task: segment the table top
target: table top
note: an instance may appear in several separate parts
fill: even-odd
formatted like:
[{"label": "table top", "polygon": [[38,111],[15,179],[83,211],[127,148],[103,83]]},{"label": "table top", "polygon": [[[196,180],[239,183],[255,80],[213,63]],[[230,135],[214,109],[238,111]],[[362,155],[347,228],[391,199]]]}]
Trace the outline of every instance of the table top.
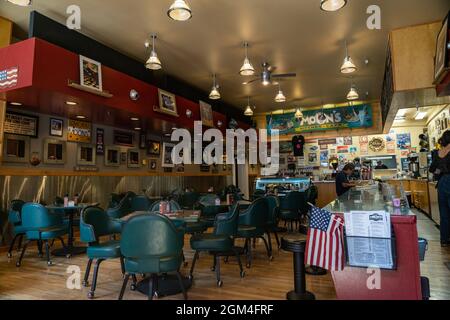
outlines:
[{"label": "table top", "polygon": [[98,204],[84,203],[80,203],[75,206],[65,207],[62,205],[50,205],[46,206],[47,209],[52,210],[62,210],[66,211],[75,210],[81,210],[87,207],[96,205]]},{"label": "table top", "polygon": [[[180,210],[178,211],[166,214],[167,217],[172,220],[181,220],[187,223],[192,222],[198,222],[200,218],[201,211],[195,210]],[[130,220],[132,218],[136,216],[144,215],[148,215],[157,213],[158,214],[159,212],[142,211],[138,211],[130,214],[120,219],[121,221],[126,222]]]},{"label": "table top", "polygon": [[382,192],[379,190],[377,185],[369,187],[357,188],[353,188],[343,195],[339,197],[324,208],[326,210],[335,213],[343,213],[353,211],[385,211],[390,213],[391,215],[404,216],[414,215],[410,208],[405,207],[400,209],[393,207],[391,201],[384,201]]}]

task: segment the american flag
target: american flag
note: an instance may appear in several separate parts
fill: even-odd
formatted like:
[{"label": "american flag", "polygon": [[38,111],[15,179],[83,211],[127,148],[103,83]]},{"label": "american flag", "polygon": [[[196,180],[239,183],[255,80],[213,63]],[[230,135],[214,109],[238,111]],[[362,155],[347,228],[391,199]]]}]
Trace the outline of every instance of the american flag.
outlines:
[{"label": "american flag", "polygon": [[344,269],[345,260],[343,234],[344,219],[341,217],[316,207],[312,207],[310,226],[308,233],[305,257],[305,264],[320,267],[332,271],[340,271]]},{"label": "american flag", "polygon": [[13,87],[17,85],[18,77],[18,69],[19,68],[16,67],[12,68],[0,71],[0,90],[3,89]]}]

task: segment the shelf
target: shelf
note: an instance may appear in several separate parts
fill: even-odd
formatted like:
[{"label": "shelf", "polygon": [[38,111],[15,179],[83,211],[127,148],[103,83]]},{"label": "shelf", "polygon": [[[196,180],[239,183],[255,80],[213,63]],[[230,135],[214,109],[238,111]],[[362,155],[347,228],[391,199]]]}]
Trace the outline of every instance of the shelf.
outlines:
[{"label": "shelf", "polygon": [[68,82],[68,86],[75,89],[93,94],[106,98],[112,98],[113,96],[110,92],[106,91],[100,91],[84,86],[80,85],[80,84],[75,82],[75,81],[69,79]]}]

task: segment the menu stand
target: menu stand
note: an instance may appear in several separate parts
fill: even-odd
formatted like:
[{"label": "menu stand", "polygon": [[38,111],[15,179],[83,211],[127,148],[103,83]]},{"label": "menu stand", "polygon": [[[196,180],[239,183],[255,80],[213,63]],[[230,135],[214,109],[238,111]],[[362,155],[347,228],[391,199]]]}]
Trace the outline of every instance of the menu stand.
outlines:
[{"label": "menu stand", "polygon": [[315,297],[313,293],[306,291],[306,281],[305,270],[304,257],[306,246],[306,241],[302,240],[295,239],[289,238],[282,238],[281,243],[281,248],[286,251],[293,252],[294,256],[294,276],[295,290],[287,293],[287,300],[315,300]]}]

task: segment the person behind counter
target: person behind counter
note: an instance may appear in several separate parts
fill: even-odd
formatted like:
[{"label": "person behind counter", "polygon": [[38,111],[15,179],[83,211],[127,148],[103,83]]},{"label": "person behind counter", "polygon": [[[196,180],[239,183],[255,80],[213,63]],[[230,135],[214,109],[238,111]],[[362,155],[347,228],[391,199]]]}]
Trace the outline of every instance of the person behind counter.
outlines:
[{"label": "person behind counter", "polygon": [[437,187],[438,191],[438,200],[439,204],[441,225],[440,224],[441,242],[441,246],[446,247],[450,246],[450,130],[447,130],[439,141],[441,147],[434,157],[429,171],[434,174],[438,181]]},{"label": "person behind counter", "polygon": [[342,195],[351,189],[351,188],[356,186],[356,184],[349,181],[349,178],[353,173],[355,169],[355,165],[351,163],[345,165],[342,171],[337,174],[336,179],[336,192],[338,196]]},{"label": "person behind counter", "polygon": [[377,164],[378,165],[374,168],[377,170],[384,170],[389,168],[381,161],[378,161]]}]

